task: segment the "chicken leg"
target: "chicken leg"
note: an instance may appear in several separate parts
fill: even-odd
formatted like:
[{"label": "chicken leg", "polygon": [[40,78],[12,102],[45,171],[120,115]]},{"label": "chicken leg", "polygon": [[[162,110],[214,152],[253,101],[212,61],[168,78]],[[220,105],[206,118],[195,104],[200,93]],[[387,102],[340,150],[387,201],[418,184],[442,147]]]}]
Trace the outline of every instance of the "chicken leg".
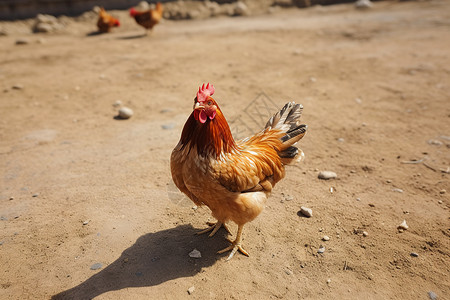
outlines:
[{"label": "chicken leg", "polygon": [[201,231],[196,233],[198,235],[206,233],[212,231],[209,235],[209,237],[211,237],[222,227],[231,235],[232,235],[226,224],[223,223],[219,221],[215,223],[207,222],[207,223],[210,227]]},{"label": "chicken leg", "polygon": [[219,251],[217,252],[220,254],[231,250],[231,252],[227,259],[226,258],[227,261],[231,259],[238,250],[243,254],[247,256],[249,256],[248,252],[243,249],[241,245],[241,239],[243,227],[243,225],[238,225],[238,230],[236,239],[233,241],[229,240],[231,244],[231,245],[226,248]]}]

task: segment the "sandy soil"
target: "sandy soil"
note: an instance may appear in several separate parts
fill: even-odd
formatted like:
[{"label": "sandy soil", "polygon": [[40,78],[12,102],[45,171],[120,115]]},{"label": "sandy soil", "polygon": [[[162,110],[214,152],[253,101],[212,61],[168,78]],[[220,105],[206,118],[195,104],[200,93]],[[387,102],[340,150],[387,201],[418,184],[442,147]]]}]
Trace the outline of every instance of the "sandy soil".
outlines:
[{"label": "sandy soil", "polygon": [[[207,299],[428,299],[430,290],[443,300],[450,296],[449,204],[450,128],[450,1],[377,2],[371,11],[356,11],[351,4],[307,9],[284,9],[270,15],[235,18],[224,17],[198,21],[163,22],[149,37],[121,11],[122,27],[107,35],[85,35],[95,29],[95,23],[73,22],[64,34],[42,35],[19,33],[0,38],[1,119],[0,124],[0,299],[11,299]],[[216,86],[216,97],[237,135],[259,130],[268,114],[266,106],[273,112],[291,99],[304,105],[303,122],[309,125],[309,132],[300,144],[307,160],[288,169],[286,177],[275,189],[262,215],[244,227],[244,244],[251,257],[238,255],[228,262],[215,252],[227,246],[224,230],[212,238],[193,234],[212,220],[207,208],[193,209],[193,203],[176,191],[169,170],[169,158],[191,109],[197,86],[208,81]],[[118,108],[112,105],[118,100],[136,112],[130,120],[114,120]],[[318,180],[319,170],[331,170],[339,174],[336,180]],[[313,209],[313,217],[307,219],[299,214],[301,205]],[[410,228],[401,233],[396,228],[405,219]],[[195,248],[203,255],[198,259],[187,256]],[[27,38],[29,45],[14,45],[18,38]],[[102,269],[90,270],[95,263],[102,263]],[[326,248],[323,254],[316,253],[321,245]],[[186,290],[196,287],[190,296]],[[9,26],[23,26],[21,22]]]}]

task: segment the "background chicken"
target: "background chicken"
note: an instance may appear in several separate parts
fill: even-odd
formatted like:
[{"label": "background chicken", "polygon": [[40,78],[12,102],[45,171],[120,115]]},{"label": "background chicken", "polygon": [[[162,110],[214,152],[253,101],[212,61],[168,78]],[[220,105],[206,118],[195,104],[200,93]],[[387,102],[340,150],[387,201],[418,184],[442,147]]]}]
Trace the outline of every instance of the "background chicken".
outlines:
[{"label": "background chicken", "polygon": [[120,22],[105,11],[106,10],[102,7],[99,12],[99,16],[98,18],[97,25],[99,32],[105,33],[110,31],[112,27],[118,27],[120,26]]},{"label": "background chicken", "polygon": [[236,238],[229,247],[218,252],[222,253],[232,250],[227,260],[231,259],[237,250],[248,256],[247,252],[241,246],[243,225],[259,216],[272,189],[285,175],[285,165],[301,160],[303,152],[294,145],[305,135],[307,126],[299,123],[302,106],[293,102],[288,103],[268,121],[264,129],[254,136],[238,141],[233,139],[229,126],[216,101],[212,97],[215,88],[209,84],[201,86],[194,101],[194,109],[184,126],[180,140],[171,155],[171,170],[174,184],[197,205],[207,205],[218,222],[207,229],[198,233],[211,232],[210,236],[214,235],[220,227],[230,220],[238,224],[238,230]]},{"label": "background chicken", "polygon": [[130,9],[130,16],[134,18],[137,23],[146,29],[146,34],[148,34],[148,29],[152,30],[153,27],[160,22],[161,18],[162,18],[163,10],[162,4],[158,2],[155,9],[151,9],[143,12],[139,12],[137,11],[133,8]]}]

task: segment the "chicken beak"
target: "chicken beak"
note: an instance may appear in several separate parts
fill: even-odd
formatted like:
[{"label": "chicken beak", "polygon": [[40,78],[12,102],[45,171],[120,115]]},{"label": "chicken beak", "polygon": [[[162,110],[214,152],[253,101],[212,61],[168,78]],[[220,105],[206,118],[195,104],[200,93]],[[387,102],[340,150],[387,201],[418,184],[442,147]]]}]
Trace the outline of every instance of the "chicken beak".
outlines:
[{"label": "chicken beak", "polygon": [[197,101],[194,105],[193,109],[196,110],[204,109],[205,107],[198,102]]}]

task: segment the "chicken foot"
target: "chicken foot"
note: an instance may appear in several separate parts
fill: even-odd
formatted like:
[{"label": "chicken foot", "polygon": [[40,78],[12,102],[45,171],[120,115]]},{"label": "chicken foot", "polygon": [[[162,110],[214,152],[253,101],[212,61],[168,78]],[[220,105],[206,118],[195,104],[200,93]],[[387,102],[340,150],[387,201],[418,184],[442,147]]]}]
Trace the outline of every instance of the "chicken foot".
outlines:
[{"label": "chicken foot", "polygon": [[226,258],[227,261],[231,259],[238,250],[243,254],[247,256],[249,256],[248,252],[243,249],[241,245],[241,239],[243,227],[243,225],[238,225],[238,230],[236,239],[233,241],[229,240],[229,242],[232,244],[226,248],[219,251],[217,252],[220,254],[224,253],[231,250],[231,252],[227,259]]},{"label": "chicken foot", "polygon": [[207,223],[210,227],[201,231],[196,233],[198,235],[206,233],[212,231],[209,235],[209,237],[211,237],[222,227],[231,235],[232,235],[226,224],[223,223],[219,221],[215,223],[207,222]]}]

